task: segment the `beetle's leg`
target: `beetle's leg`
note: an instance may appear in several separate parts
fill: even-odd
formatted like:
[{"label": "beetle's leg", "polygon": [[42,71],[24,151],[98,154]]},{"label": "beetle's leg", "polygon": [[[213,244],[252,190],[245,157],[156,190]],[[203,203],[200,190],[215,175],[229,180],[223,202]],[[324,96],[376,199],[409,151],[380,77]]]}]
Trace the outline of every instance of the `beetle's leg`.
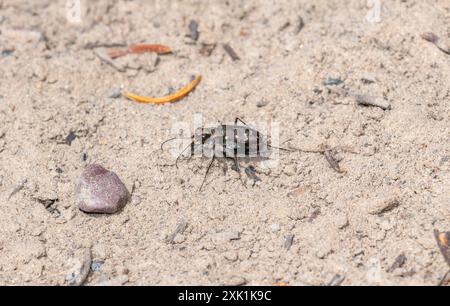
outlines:
[{"label": "beetle's leg", "polygon": [[247,186],[243,180],[242,178],[241,169],[239,163],[238,157],[236,155],[234,158],[230,158],[232,159],[234,163],[232,167],[232,171],[233,170],[239,173],[239,178],[242,184],[247,188]]},{"label": "beetle's leg", "polygon": [[206,179],[213,164],[216,158],[216,157],[214,154],[209,165],[206,172],[201,186],[199,190],[200,193],[205,183]]},{"label": "beetle's leg", "polygon": [[249,125],[243,121],[243,120],[238,117],[236,117],[235,120],[235,124],[236,126],[238,122],[240,122],[247,126]]},{"label": "beetle's leg", "polygon": [[239,162],[237,157],[234,157],[229,159],[232,159],[233,163],[233,164],[231,168],[233,170],[239,173],[240,173],[240,169],[241,171],[240,167]]}]

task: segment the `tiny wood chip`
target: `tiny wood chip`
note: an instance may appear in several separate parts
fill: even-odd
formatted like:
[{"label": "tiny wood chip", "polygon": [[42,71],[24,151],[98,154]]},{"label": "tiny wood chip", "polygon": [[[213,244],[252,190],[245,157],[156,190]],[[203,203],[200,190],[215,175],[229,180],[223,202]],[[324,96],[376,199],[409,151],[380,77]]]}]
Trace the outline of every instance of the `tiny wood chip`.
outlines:
[{"label": "tiny wood chip", "polygon": [[331,151],[325,151],[324,154],[325,157],[328,162],[332,168],[334,170],[339,173],[345,173],[346,171],[341,168],[339,163],[336,159]]},{"label": "tiny wood chip", "polygon": [[441,252],[444,257],[445,260],[450,267],[450,232],[446,232],[442,233],[437,230],[434,231],[435,237]]},{"label": "tiny wood chip", "polygon": [[230,57],[233,61],[239,61],[240,59],[240,58],[232,47],[228,44],[223,44],[223,47],[226,52]]}]

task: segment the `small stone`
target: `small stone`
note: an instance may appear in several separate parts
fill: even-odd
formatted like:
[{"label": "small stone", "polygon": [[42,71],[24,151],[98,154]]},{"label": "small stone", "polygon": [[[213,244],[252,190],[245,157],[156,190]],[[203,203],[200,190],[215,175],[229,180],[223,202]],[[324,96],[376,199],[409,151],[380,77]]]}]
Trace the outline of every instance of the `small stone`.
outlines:
[{"label": "small stone", "polygon": [[362,77],[361,80],[362,83],[368,85],[366,84],[371,84],[376,83],[376,78],[372,76],[367,75],[367,76]]},{"label": "small stone", "polygon": [[132,198],[131,202],[132,204],[132,205],[136,206],[142,203],[142,199],[141,197],[137,195],[133,195]]},{"label": "small stone", "polygon": [[392,211],[397,208],[401,205],[400,193],[397,189],[393,191],[384,193],[377,196],[369,200],[365,203],[367,212],[372,215],[376,215],[381,216]]},{"label": "small stone", "polygon": [[91,257],[91,252],[89,249],[85,249],[80,259],[74,258],[71,262],[72,266],[65,278],[66,282],[71,286],[79,286],[83,285],[87,278],[89,274],[91,267],[92,260]]},{"label": "small stone", "polygon": [[191,20],[189,25],[190,37],[193,41],[197,41],[199,38],[200,34],[198,28],[199,30],[199,25],[197,21],[193,20]]},{"label": "small stone", "polygon": [[65,139],[65,143],[70,146],[71,146],[72,142],[75,141],[77,137],[75,133],[72,132],[71,131]]},{"label": "small stone", "polygon": [[224,285],[229,286],[241,286],[246,285],[248,281],[243,277],[239,276],[231,276],[230,278],[226,280]]},{"label": "small stone", "polygon": [[4,57],[10,56],[14,54],[15,50],[16,49],[10,48],[12,49],[5,49],[1,51],[1,56]]},{"label": "small stone", "polygon": [[104,261],[102,260],[95,260],[91,262],[90,270],[93,272],[99,272],[101,269],[104,263]]},{"label": "small stone", "polygon": [[356,104],[363,106],[376,107],[380,108],[384,110],[391,110],[392,108],[391,104],[386,99],[378,97],[361,94],[359,94],[355,95]]},{"label": "small stone", "polygon": [[257,107],[260,108],[264,107],[268,105],[269,105],[270,101],[266,99],[263,99],[258,102],[257,103]]},{"label": "small stone", "polygon": [[76,188],[76,202],[79,209],[87,213],[97,213],[112,214],[121,210],[126,204],[130,196],[128,190],[118,176],[113,172],[107,170],[99,165],[90,165],[84,171]]},{"label": "small stone", "polygon": [[337,287],[341,286],[341,285],[345,280],[345,276],[339,275],[341,274],[336,274],[333,278],[328,284],[327,286],[332,287]]},{"label": "small stone", "polygon": [[343,83],[344,81],[339,78],[335,78],[329,77],[324,81],[324,85],[329,86],[337,86]]},{"label": "small stone", "polygon": [[121,97],[122,95],[122,89],[120,88],[116,88],[112,90],[108,95],[109,98],[113,99],[117,99]]},{"label": "small stone", "polygon": [[271,225],[271,230],[272,232],[276,232],[280,231],[280,225],[276,223],[275,223]]}]

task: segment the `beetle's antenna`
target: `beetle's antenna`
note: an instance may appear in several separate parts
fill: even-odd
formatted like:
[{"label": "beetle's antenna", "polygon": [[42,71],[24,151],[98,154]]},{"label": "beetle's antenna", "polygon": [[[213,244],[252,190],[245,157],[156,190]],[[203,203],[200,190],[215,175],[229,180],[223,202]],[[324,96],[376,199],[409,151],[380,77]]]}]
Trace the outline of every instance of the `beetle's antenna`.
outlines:
[{"label": "beetle's antenna", "polygon": [[185,153],[188,148],[191,148],[194,143],[193,141],[192,143],[187,146],[178,156],[175,163],[176,168],[178,169],[178,162],[181,156]]},{"label": "beetle's antenna", "polygon": [[269,144],[267,144],[267,146],[274,149],[278,149],[283,151],[290,152],[294,153],[294,152],[311,153],[322,153],[322,151],[318,150],[313,150],[297,149],[298,148],[293,149],[289,149],[280,147],[276,147]]},{"label": "beetle's antenna", "polygon": [[167,143],[177,139],[179,138],[175,137],[170,139],[169,139],[165,141],[162,143],[161,144],[161,151],[164,151],[163,146],[164,148],[165,143],[166,145]]},{"label": "beetle's antenna", "polygon": [[173,141],[178,139],[182,140],[180,139],[186,139],[184,140],[191,139],[193,138],[183,138],[175,137],[170,139],[169,139],[165,141],[161,144],[161,151],[163,151],[163,149],[164,145],[171,141]]}]

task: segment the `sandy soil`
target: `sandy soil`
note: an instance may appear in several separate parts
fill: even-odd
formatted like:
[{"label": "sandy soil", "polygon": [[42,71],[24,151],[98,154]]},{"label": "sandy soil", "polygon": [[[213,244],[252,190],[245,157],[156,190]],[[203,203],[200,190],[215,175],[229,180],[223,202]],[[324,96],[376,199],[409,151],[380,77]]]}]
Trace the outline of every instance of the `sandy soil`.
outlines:
[{"label": "sandy soil", "polygon": [[[430,30],[445,40],[450,36],[450,4],[447,0],[425,1],[383,1],[380,23],[366,17],[372,11],[363,0],[339,1],[237,1],[103,1],[84,2],[79,25],[66,18],[66,1],[0,0],[0,249],[0,284],[66,284],[69,272],[86,263],[86,255],[94,263],[85,284],[170,285],[206,284],[221,285],[271,285],[277,283],[323,285],[333,281],[347,285],[437,285],[448,270],[434,239],[433,229],[450,230],[449,184],[450,180],[450,56],[419,36]],[[158,150],[161,142],[171,137],[171,126],[178,121],[191,122],[195,113],[201,113],[208,121],[232,122],[237,115],[249,122],[279,122],[282,141],[293,147],[345,146],[354,152],[339,151],[340,165],[347,173],[336,173],[321,154],[282,153],[279,168],[259,174],[263,182],[245,187],[236,172],[215,166],[202,193],[198,191],[208,162],[200,159],[181,163],[179,169],[169,166],[175,158]],[[90,216],[76,209],[73,190],[85,166],[97,162],[118,173],[132,193],[131,201],[121,213],[107,216]],[[131,56],[116,60],[128,68],[121,72],[99,60],[93,47],[103,44],[130,44],[143,42],[167,44],[177,52],[157,59],[155,55]],[[186,84],[194,73],[205,77],[195,92],[179,103],[161,106],[136,104],[123,98],[108,98],[114,91],[123,88],[157,97]],[[356,105],[353,97],[342,95],[338,88],[382,98],[391,103],[391,110]],[[194,19],[199,23],[200,39],[195,43],[188,37],[190,21]],[[242,60],[233,62],[221,46],[228,42]],[[218,44],[210,56],[201,55],[202,44]],[[328,77],[343,79],[342,86],[323,86]],[[169,243],[167,238],[183,223],[188,225]],[[71,131],[77,137],[70,146],[64,142]],[[293,234],[292,247],[285,244]],[[301,16],[305,27],[298,28]]]}]

